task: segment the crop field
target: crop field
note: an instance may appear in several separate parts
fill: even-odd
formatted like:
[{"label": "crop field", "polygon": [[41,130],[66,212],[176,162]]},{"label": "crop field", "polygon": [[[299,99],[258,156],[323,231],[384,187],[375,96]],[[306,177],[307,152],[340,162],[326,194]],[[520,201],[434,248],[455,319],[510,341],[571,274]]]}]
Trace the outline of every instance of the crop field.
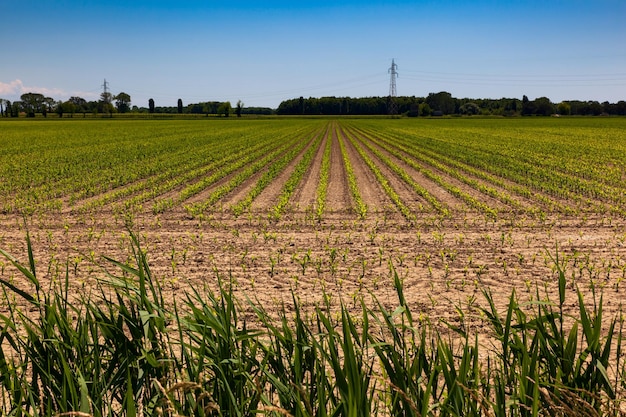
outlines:
[{"label": "crop field", "polygon": [[[323,118],[213,119],[199,120],[9,120],[0,122],[0,248],[8,255],[0,259],[0,279],[5,290],[0,314],[6,319],[33,308],[28,294],[62,285],[67,303],[101,291],[102,279],[137,274],[144,259],[164,304],[183,309],[183,299],[199,290],[225,292],[237,298],[241,316],[256,324],[275,320],[276,329],[302,316],[315,316],[321,333],[329,333],[333,323],[355,336],[367,323],[364,312],[374,308],[391,312],[389,324],[408,315],[413,327],[427,326],[452,344],[464,339],[491,352],[499,340],[494,311],[505,317],[515,299],[517,321],[553,305],[569,330],[587,306],[593,313],[581,319],[581,328],[566,345],[579,346],[593,336],[621,349],[622,301],[626,295],[626,118],[405,119],[327,119]],[[456,414],[441,405],[454,393],[446,384],[424,394],[431,402],[393,407],[401,399],[382,399],[376,390],[367,406],[375,410],[377,401],[388,405],[385,413],[408,415],[438,414],[459,416],[473,411],[464,407]],[[309,406],[296,412],[277,399],[260,399],[265,414],[313,415]],[[597,365],[615,389],[623,383],[623,365],[612,369]],[[535,415],[531,409],[507,402],[513,394],[507,391],[503,415]],[[377,385],[382,388],[391,371],[382,359],[357,365],[384,369]],[[476,412],[486,413],[486,397],[499,397],[496,391],[476,395]],[[395,380],[389,384],[397,396],[412,394]],[[544,391],[519,395],[550,402]],[[37,279],[16,267],[19,263],[37,270]],[[581,359],[581,364],[597,363],[590,349]],[[455,395],[464,397],[472,382],[465,380]],[[327,358],[329,369],[345,352]],[[0,341],[16,350],[7,334]],[[347,343],[338,332],[337,345]],[[474,360],[487,361],[489,352]],[[128,406],[123,397],[112,399]],[[551,309],[544,316],[555,319]],[[434,348],[443,358],[448,353]]]}]

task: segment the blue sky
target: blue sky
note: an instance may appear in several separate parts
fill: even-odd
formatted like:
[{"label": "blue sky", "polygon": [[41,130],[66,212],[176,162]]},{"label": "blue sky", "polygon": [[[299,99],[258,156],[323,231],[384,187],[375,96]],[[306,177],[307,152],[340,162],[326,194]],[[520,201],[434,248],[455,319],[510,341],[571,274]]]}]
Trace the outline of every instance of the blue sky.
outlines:
[{"label": "blue sky", "polygon": [[158,105],[175,106],[179,97],[185,104],[206,101],[243,101],[246,106],[276,107],[282,100],[302,96],[386,96],[389,92],[389,68],[393,57],[398,66],[397,95],[425,96],[432,92],[447,91],[458,98],[548,97],[554,102],[571,99],[609,101],[626,100],[626,1],[622,0],[396,1],[253,1],[79,0],[0,0],[0,98],[15,100],[24,92],[40,92],[61,101],[75,94],[90,100],[98,99],[105,77],[113,94],[123,91],[131,95],[132,104],[146,107],[149,97]]}]

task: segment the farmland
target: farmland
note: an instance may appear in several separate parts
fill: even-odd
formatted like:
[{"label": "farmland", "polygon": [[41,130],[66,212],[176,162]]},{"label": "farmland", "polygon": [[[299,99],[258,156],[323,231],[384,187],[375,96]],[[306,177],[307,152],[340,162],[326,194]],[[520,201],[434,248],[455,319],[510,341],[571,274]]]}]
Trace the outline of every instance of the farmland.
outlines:
[{"label": "farmland", "polygon": [[[395,311],[400,300],[418,323],[426,323],[443,332],[476,336],[480,345],[492,346],[494,336],[485,312],[491,300],[495,309],[505,315],[514,290],[522,303],[564,299],[559,305],[566,316],[580,314],[579,294],[591,306],[603,295],[604,318],[619,317],[626,288],[626,118],[414,119],[286,119],[5,121],[0,123],[0,248],[28,264],[27,230],[40,280],[51,286],[67,281],[69,298],[92,292],[106,273],[136,260],[136,242],[145,250],[152,276],[159,281],[166,304],[204,286],[216,292],[224,279],[238,299],[252,298],[275,320],[326,306],[330,318],[343,311],[359,316],[364,304]],[[1,261],[0,279],[24,289],[30,285],[6,258]],[[253,308],[243,308],[243,316],[259,319]],[[28,301],[14,299],[15,305],[27,307]],[[7,315],[10,308],[0,306],[0,313]],[[531,310],[541,303],[525,305]]]}]

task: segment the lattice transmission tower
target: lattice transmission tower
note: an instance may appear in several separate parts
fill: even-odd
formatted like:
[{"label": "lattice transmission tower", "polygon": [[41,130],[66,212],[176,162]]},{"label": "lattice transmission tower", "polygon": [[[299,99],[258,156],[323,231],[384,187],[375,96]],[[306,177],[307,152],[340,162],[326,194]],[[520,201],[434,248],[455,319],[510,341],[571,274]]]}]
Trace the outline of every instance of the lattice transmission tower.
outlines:
[{"label": "lattice transmission tower", "polygon": [[105,78],[102,86],[103,88],[103,92],[102,97],[104,102],[105,101],[107,104],[109,101],[110,95],[108,87],[108,83],[109,84]]},{"label": "lattice transmission tower", "polygon": [[397,66],[394,59],[392,59],[392,63],[390,69],[389,67],[388,73],[390,73],[390,83],[388,103],[388,112],[390,115],[394,115],[398,113],[397,104],[395,100],[397,95],[396,86],[396,79],[398,74],[397,71]]}]

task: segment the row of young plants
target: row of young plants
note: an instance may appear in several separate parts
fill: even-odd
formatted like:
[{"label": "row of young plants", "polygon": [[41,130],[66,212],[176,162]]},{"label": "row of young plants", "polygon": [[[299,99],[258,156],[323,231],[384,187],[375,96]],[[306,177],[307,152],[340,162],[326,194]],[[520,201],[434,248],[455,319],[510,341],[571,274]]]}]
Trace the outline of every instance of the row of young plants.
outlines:
[{"label": "row of young plants", "polygon": [[334,129],[329,125],[326,132],[326,143],[320,168],[320,172],[316,192],[315,215],[318,221],[321,220],[324,213],[330,174],[331,158],[332,143],[334,139]]},{"label": "row of young plants", "polygon": [[[436,129],[429,130],[427,136],[423,131],[416,135],[416,129],[396,128],[389,129],[388,133],[407,144],[419,142],[420,148],[458,160],[506,179],[529,187],[536,193],[546,193],[554,199],[566,200],[577,205],[576,210],[603,212],[611,210],[621,211],[624,203],[624,193],[620,183],[608,185],[591,173],[592,169],[582,161],[578,166],[576,173],[571,171],[563,172],[562,165],[575,165],[578,159],[571,159],[569,148],[574,148],[577,156],[585,145],[579,143],[564,145],[562,136],[557,138],[548,135],[544,138],[535,138],[531,140],[522,132],[492,129],[497,133],[485,132],[485,127],[477,126],[467,129],[457,125],[444,127],[440,131]],[[603,154],[610,150],[620,153],[619,133],[608,145],[604,145]],[[621,162],[617,171],[625,169]],[[592,142],[595,137],[589,136],[587,140]],[[572,129],[571,134],[576,134],[578,130]],[[605,166],[606,161],[597,162]],[[610,160],[614,160],[615,156],[611,155]],[[504,137],[505,133],[513,137]]]},{"label": "row of young plants", "polygon": [[[517,200],[506,192],[488,185],[474,178],[475,177],[486,179],[487,175],[475,169],[463,170],[456,161],[442,156],[423,147],[415,148],[408,143],[384,132],[358,130],[374,150],[373,144],[388,151],[398,157],[402,155],[408,156],[422,167],[424,175],[432,179],[436,177],[435,171],[441,172],[464,183],[482,194],[500,201],[516,211],[526,211],[530,213],[535,213],[537,208],[533,206],[525,207]],[[444,186],[449,191],[461,198],[471,206],[480,210],[493,217],[497,216],[498,209],[490,208],[488,204],[479,202],[477,199],[466,193],[457,193],[458,187]],[[502,185],[503,183],[491,175],[492,183],[496,182]]]},{"label": "row of young plants", "polygon": [[[136,122],[112,123],[107,121],[102,123],[91,122],[79,123],[38,123],[23,126],[11,125],[8,131],[9,144],[3,142],[2,147],[9,146],[11,138],[23,144],[23,148],[16,154],[6,154],[2,159],[15,158],[23,163],[3,165],[5,178],[12,178],[6,184],[10,189],[6,192],[13,203],[12,210],[27,207],[59,210],[63,204],[72,204],[77,200],[98,195],[109,190],[137,181],[160,172],[163,167],[190,158],[183,151],[190,146],[191,139],[148,125],[140,125]],[[193,140],[200,154],[206,154],[205,149],[212,146],[210,137]]]},{"label": "row of young plants", "polygon": [[335,124],[335,136],[339,143],[345,171],[347,178],[350,191],[354,205],[354,208],[359,218],[364,219],[366,218],[368,207],[362,200],[356,178],[345,145],[342,135],[339,133],[339,127]]},{"label": "row of young plants", "polygon": [[[398,148],[404,152],[410,152],[411,156],[452,176],[480,191],[515,207],[520,206],[511,196],[498,191],[490,187],[483,185],[457,170],[448,168],[449,164],[454,167],[456,159],[463,156],[457,152],[463,152],[458,148],[455,153],[449,149],[455,146],[447,146],[447,150],[443,150],[436,146],[425,145],[431,138],[423,138],[417,139],[386,132],[384,139],[385,143]],[[571,213],[572,209],[567,205],[553,199],[535,193],[529,188],[514,181],[514,178],[507,178],[511,181],[507,185],[495,175],[482,174],[478,168],[460,169],[471,175],[485,178],[495,185],[501,185],[505,189],[523,197],[540,200],[542,207],[549,207],[565,213]],[[417,140],[420,145],[419,150],[413,149],[412,144]],[[531,206],[527,209],[530,213],[534,213],[538,207]]]},{"label": "row of young plants", "polygon": [[352,127],[355,133],[352,133],[352,138],[356,138],[361,137],[360,142],[380,160],[396,174],[407,184],[421,197],[423,198],[440,213],[445,216],[449,215],[449,208],[442,202],[438,200],[427,190],[415,181],[407,172],[392,161],[378,149],[371,145],[373,140],[370,136],[364,136],[363,132]]},{"label": "row of young plants", "polygon": [[[245,121],[241,123],[165,121],[73,121],[54,123],[12,124],[2,145],[0,177],[12,179],[0,184],[3,212],[45,210],[57,211],[66,208],[89,210],[111,204],[128,208],[156,199],[153,208],[157,212],[182,201],[167,201],[158,197],[185,185],[183,198],[191,196],[207,185],[206,177],[226,170],[237,153],[247,149],[249,153],[263,154],[261,147],[266,151],[298,136],[303,132],[318,128],[323,122],[313,120],[296,123],[287,120],[267,121]],[[23,146],[14,153],[3,151],[12,149],[15,142]]]},{"label": "row of young plants", "polygon": [[[420,152],[412,152],[411,156],[420,162],[450,176],[460,181],[483,194],[498,200],[516,210],[522,210],[522,206],[518,201],[514,199],[506,192],[494,188],[466,175],[466,174],[450,167],[447,162],[441,163],[439,155],[435,155],[424,149],[420,149]],[[394,146],[391,141],[385,141],[384,143],[373,138],[370,139],[379,146]]]},{"label": "row of young plants", "polygon": [[[440,175],[417,161],[420,148],[410,148],[406,146],[397,145],[393,147],[384,147],[388,152],[402,161],[430,180],[434,182],[453,195],[462,200],[469,206],[479,211],[492,218],[497,218],[498,210],[479,200],[455,185],[448,182]],[[376,140],[370,138],[370,140],[376,143]]]},{"label": "row of young plants", "polygon": [[[289,136],[289,139],[271,148],[271,152],[259,155],[257,159],[249,161],[247,164],[242,164],[240,161],[233,164],[233,172],[229,180],[216,188],[205,198],[197,202],[186,204],[184,207],[191,216],[199,216],[213,208],[221,199],[240,185],[249,178],[272,165],[276,158],[297,146],[300,141],[298,137]],[[213,175],[221,175],[219,172]]]},{"label": "row of young plants", "polygon": [[[593,129],[583,128],[577,124],[573,127],[567,126],[554,126],[533,131],[532,136],[523,134],[522,139],[527,139],[525,144],[515,154],[523,161],[553,170],[573,180],[572,185],[579,179],[582,186],[597,187],[597,184],[620,187],[624,168],[622,156],[626,153],[626,149],[623,144],[624,134],[617,125],[612,127],[599,121],[600,124]],[[495,140],[501,140],[501,133]]]},{"label": "row of young plants", "polygon": [[[259,142],[252,141],[241,144],[241,150],[237,152],[239,148],[231,149],[226,148],[220,157],[217,164],[207,166],[202,170],[206,173],[199,180],[192,182],[184,187],[175,198],[160,198],[155,201],[153,207],[153,212],[159,213],[178,205],[190,198],[198,194],[213,184],[245,167],[271,155],[276,156],[282,150],[286,149],[292,142],[291,141],[301,132],[297,131],[295,137],[292,132],[284,133],[280,136],[268,135],[264,138],[255,138]],[[177,184],[184,184],[188,182],[182,174],[177,180]],[[277,146],[277,142],[284,142],[282,146]]]},{"label": "row of young plants", "polygon": [[[174,204],[173,200],[159,199],[160,196],[182,185],[191,182],[185,189],[193,187],[199,182],[196,178],[201,178],[209,173],[218,171],[238,157],[240,158],[252,149],[259,147],[266,143],[260,142],[256,147],[250,143],[243,143],[238,139],[229,138],[217,145],[204,150],[200,149],[195,150],[193,159],[188,159],[180,163],[176,163],[174,156],[162,165],[159,173],[128,185],[114,190],[88,202],[82,206],[82,210],[87,211],[96,207],[118,202],[127,209],[153,199],[153,213],[159,213]],[[185,150],[184,154],[189,154],[189,150]]]},{"label": "row of young plants", "polygon": [[[136,235],[131,234],[132,262],[107,259],[97,286],[90,292],[73,292],[69,276],[45,288],[40,281],[30,239],[27,235],[28,261],[25,265],[3,250],[0,254],[21,274],[21,280],[0,279],[4,309],[0,316],[0,413],[7,416],[246,416],[250,415],[339,416],[393,415],[398,416],[534,416],[545,415],[578,416],[621,415],[624,397],[623,317],[604,318],[602,294],[594,295],[594,301],[584,300],[581,292],[568,290],[563,262],[558,253],[552,259],[556,271],[557,299],[552,299],[537,287],[536,302],[525,306],[513,291],[506,306],[498,308],[489,290],[482,289],[483,301],[462,317],[482,317],[493,341],[483,345],[463,322],[442,328],[437,323],[415,318],[413,308],[407,301],[401,279],[395,272],[389,285],[395,289],[396,302],[378,300],[375,296],[360,297],[355,308],[341,298],[323,297],[319,305],[305,308],[293,292],[276,313],[252,297],[234,294],[235,277],[219,274],[214,289],[189,286],[189,291],[168,302]],[[579,313],[568,316],[566,308]]]},{"label": "row of young plants", "polygon": [[[571,212],[571,208],[563,203],[537,193],[523,185],[504,180],[500,177],[469,165],[451,157],[424,148],[420,148],[420,155],[424,155],[428,157],[430,161],[435,161],[438,168],[471,186],[490,195],[511,206],[516,210],[523,210],[532,214],[541,208],[549,208],[553,211],[557,210],[564,213]],[[494,190],[493,187],[483,185],[470,177],[477,178],[504,190],[508,190],[511,194],[536,202],[534,204],[524,207],[512,196],[498,190]],[[379,139],[381,139],[390,146],[398,142],[396,137],[379,135]]]},{"label": "row of young plants", "polygon": [[341,131],[341,135],[349,140],[352,145],[375,176],[377,180],[387,195],[406,219],[413,222],[416,221],[416,216],[402,201],[385,176],[374,162],[365,152],[352,135],[347,133],[343,128]]},{"label": "row of young plants", "polygon": [[[248,210],[256,197],[298,156],[307,146],[312,154],[317,148],[321,140],[321,130],[313,133],[304,140],[296,136],[299,140],[291,146],[287,148],[286,152],[278,159],[274,158],[270,161],[265,171],[258,180],[252,189],[248,192],[244,198],[240,200],[232,206],[232,210],[236,217],[240,215],[245,211]],[[302,167],[296,166],[296,174],[303,175]],[[290,184],[292,192],[295,185]],[[289,184],[289,179],[286,183]],[[306,160],[306,153],[304,159]]]},{"label": "row of young plants", "polygon": [[323,139],[327,137],[329,126],[326,126],[325,130],[319,132],[316,137],[293,170],[289,178],[282,187],[282,190],[277,203],[272,207],[270,217],[276,220],[280,219],[284,213],[290,201],[292,195],[296,188],[301,182],[305,174],[311,167],[311,165],[315,156],[318,152]]}]

